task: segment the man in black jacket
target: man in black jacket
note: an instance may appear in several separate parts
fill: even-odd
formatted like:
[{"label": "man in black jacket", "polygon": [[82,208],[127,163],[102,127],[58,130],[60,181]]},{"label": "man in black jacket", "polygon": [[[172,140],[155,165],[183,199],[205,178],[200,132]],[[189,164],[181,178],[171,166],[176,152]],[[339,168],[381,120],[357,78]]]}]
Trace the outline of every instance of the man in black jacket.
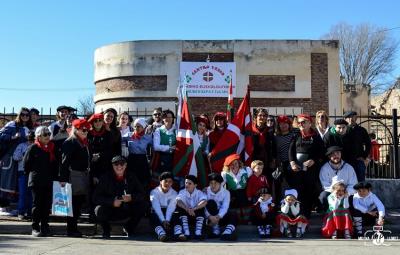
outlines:
[{"label": "man in black jacket", "polygon": [[132,237],[133,231],[146,211],[147,204],[145,200],[145,192],[143,187],[134,175],[129,174],[126,170],[127,168],[127,160],[122,156],[115,156],[112,160],[113,171],[108,172],[101,177],[93,195],[93,201],[95,205],[95,214],[97,219],[101,224],[103,228],[103,238],[109,238],[111,229],[109,222],[112,221],[120,221],[127,220],[125,227],[128,237]]},{"label": "man in black jacket", "polygon": [[349,123],[348,130],[347,134],[349,138],[349,145],[351,146],[347,153],[345,153],[344,157],[350,165],[352,165],[356,173],[358,181],[361,182],[365,180],[366,169],[369,163],[369,159],[368,156],[370,152],[371,146],[371,142],[370,138],[366,129],[362,127],[356,123],[357,119],[357,113],[353,111],[345,112],[344,116],[345,120]]}]

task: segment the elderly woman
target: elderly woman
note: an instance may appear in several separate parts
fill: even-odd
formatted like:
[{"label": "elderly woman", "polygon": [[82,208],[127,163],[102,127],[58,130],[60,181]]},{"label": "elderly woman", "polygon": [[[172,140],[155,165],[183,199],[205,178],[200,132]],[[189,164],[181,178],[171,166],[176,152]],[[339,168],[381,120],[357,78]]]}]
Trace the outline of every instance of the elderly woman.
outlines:
[{"label": "elderly woman", "polygon": [[95,210],[95,214],[103,229],[103,238],[109,238],[111,230],[109,222],[113,220],[128,220],[124,227],[128,237],[132,237],[134,230],[141,218],[144,214],[147,206],[145,200],[145,192],[141,183],[135,176],[126,171],[127,165],[126,159],[121,156],[115,156],[112,160],[112,171],[108,171],[100,180],[99,184],[96,188],[93,197],[93,201],[96,206]]},{"label": "elderly woman", "polygon": [[312,118],[307,114],[301,114],[297,116],[297,121],[301,132],[295,136],[290,145],[289,150],[289,159],[291,171],[289,174],[292,181],[292,187],[299,191],[299,200],[303,203],[304,213],[307,218],[309,217],[314,203],[318,203],[318,198],[321,188],[319,177],[320,165],[324,156],[324,146],[320,136],[315,130],[311,128]]},{"label": "elderly woman", "polygon": [[136,176],[139,181],[147,188],[151,178],[150,170],[149,165],[147,158],[147,148],[152,145],[152,138],[151,134],[146,134],[145,132],[147,125],[145,118],[137,118],[133,123],[134,131],[128,133],[121,139],[128,144],[127,145],[129,153],[128,160],[128,171]]},{"label": "elderly woman", "polygon": [[78,230],[77,225],[77,221],[80,215],[81,208],[86,199],[89,189],[89,174],[91,159],[89,149],[87,136],[91,125],[84,119],[77,119],[72,122],[72,129],[69,138],[64,143],[62,147],[62,161],[60,173],[60,181],[62,186],[66,182],[70,182],[72,186],[72,195],[73,217],[68,217],[67,222],[67,235],[71,237],[81,237],[82,235]]},{"label": "elderly woman", "polygon": [[315,124],[316,129],[318,132],[322,140],[324,140],[324,137],[328,134],[330,127],[329,122],[329,118],[327,114],[324,110],[319,110],[321,111],[317,111],[316,115]]},{"label": "elderly woman", "polygon": [[52,182],[55,178],[57,172],[54,149],[54,144],[50,140],[50,130],[44,126],[40,126],[36,128],[35,135],[35,142],[28,148],[24,157],[24,169],[25,175],[29,175],[28,186],[31,188],[33,201],[32,212],[32,237],[49,236],[49,216],[52,200]]}]

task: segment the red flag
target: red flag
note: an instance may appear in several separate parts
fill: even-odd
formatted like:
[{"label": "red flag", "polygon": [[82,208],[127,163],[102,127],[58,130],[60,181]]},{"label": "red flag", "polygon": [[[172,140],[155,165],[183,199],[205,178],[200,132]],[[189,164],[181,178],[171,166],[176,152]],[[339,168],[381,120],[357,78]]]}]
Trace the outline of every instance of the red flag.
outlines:
[{"label": "red flag", "polygon": [[251,119],[250,106],[249,102],[250,98],[250,93],[248,89],[246,95],[241,104],[237,112],[232,121],[228,126],[226,130],[221,138],[218,143],[212,151],[210,160],[212,165],[213,171],[219,172],[222,171],[224,161],[226,157],[234,153],[241,154],[243,162],[247,165],[251,164],[252,155],[253,151],[253,145],[251,133],[252,126]]},{"label": "red flag", "polygon": [[230,81],[228,93],[228,97],[227,112],[227,118],[228,122],[231,122],[233,115],[234,104],[233,99],[233,86],[232,71],[230,74]]}]

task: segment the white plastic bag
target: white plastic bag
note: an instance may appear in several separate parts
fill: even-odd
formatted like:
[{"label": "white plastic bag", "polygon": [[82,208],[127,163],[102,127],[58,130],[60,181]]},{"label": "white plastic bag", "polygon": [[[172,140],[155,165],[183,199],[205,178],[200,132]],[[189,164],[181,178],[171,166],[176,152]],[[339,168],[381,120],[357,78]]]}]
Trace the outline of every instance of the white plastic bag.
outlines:
[{"label": "white plastic bag", "polygon": [[53,181],[53,186],[52,207],[52,215],[57,216],[66,216],[73,217],[72,200],[72,192],[71,185],[70,183],[66,183],[64,187],[61,186],[60,182],[56,181]]}]

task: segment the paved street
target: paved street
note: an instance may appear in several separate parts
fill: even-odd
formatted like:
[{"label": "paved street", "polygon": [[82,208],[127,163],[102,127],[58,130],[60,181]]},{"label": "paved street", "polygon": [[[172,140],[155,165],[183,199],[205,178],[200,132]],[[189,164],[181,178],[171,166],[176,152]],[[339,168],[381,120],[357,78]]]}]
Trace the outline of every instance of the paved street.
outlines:
[{"label": "paved street", "polygon": [[241,239],[240,242],[231,243],[218,241],[175,243],[162,243],[154,241],[149,241],[147,237],[142,240],[127,240],[124,238],[118,238],[110,240],[104,240],[97,238],[86,238],[78,239],[62,237],[36,238],[26,235],[0,235],[0,254],[76,254],[95,255],[105,254],[109,255],[116,254],[120,255],[123,254],[182,254],[186,255],[195,254],[204,254],[208,253],[217,254],[233,254],[237,255],[244,254],[248,255],[257,254],[292,254],[301,255],[305,254],[309,255],[316,254],[364,254],[398,254],[400,249],[400,241],[383,243],[390,246],[374,246],[371,241],[366,242],[357,240],[334,240],[312,239],[299,240],[277,239],[273,239],[269,241],[258,241],[255,239]]}]

